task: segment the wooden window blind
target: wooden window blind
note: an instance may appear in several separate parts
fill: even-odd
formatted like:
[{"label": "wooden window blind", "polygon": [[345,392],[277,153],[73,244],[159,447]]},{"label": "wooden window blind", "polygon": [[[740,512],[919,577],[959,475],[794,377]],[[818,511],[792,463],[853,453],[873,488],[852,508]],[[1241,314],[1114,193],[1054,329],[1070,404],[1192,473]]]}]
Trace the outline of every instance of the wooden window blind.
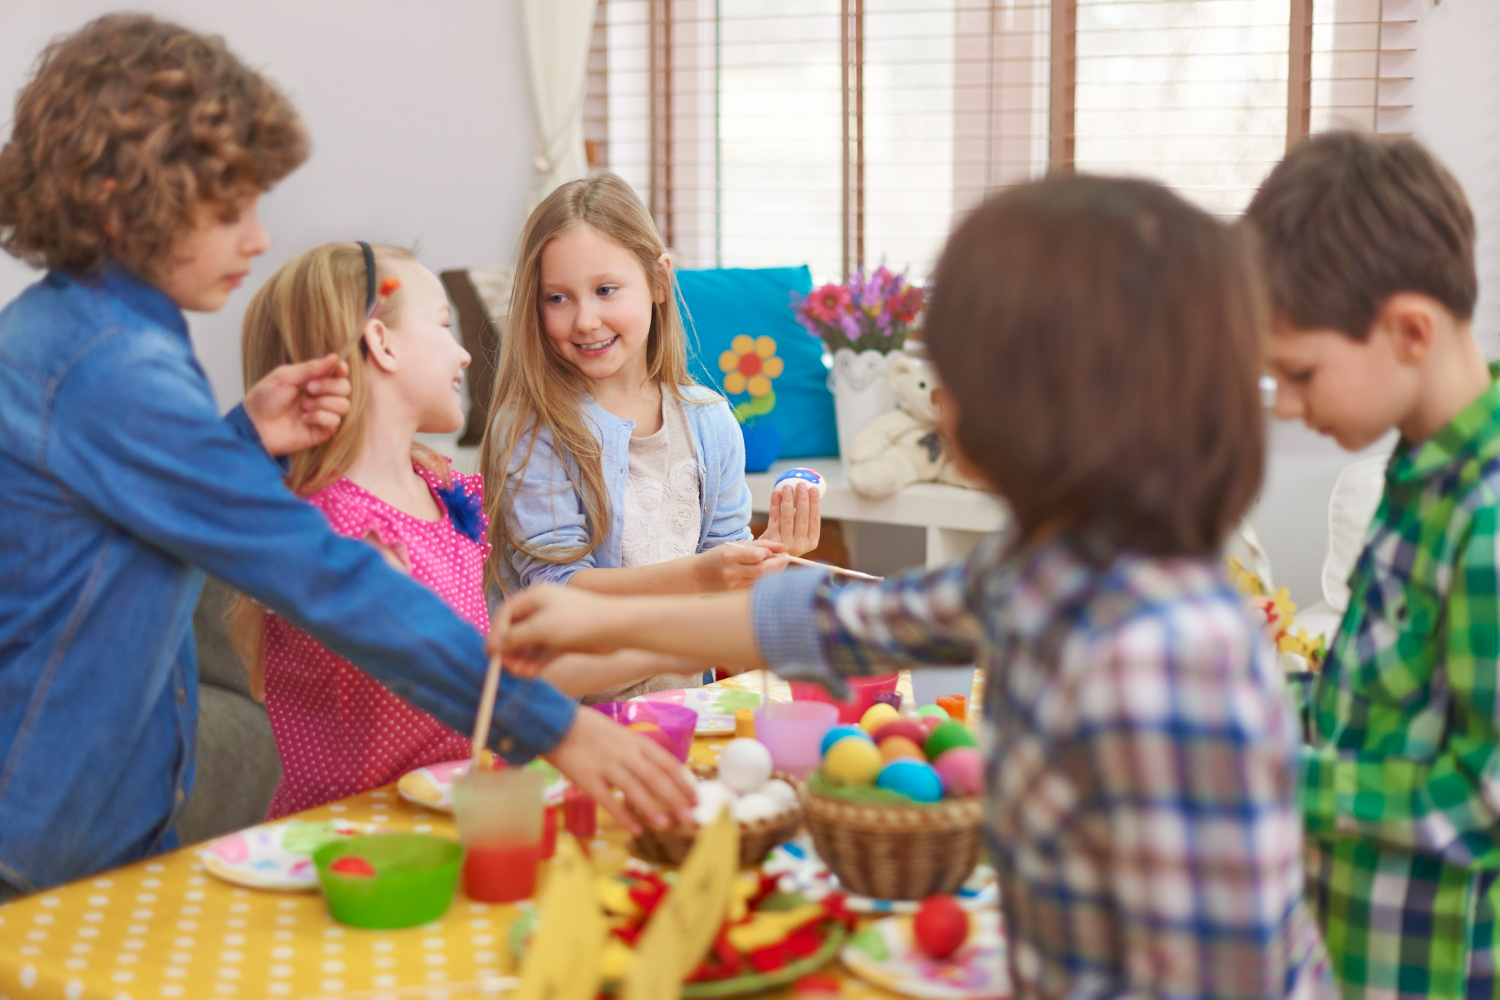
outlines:
[{"label": "wooden window blind", "polygon": [[599,0],[585,111],[590,163],[616,170],[642,193],[681,266],[770,266],[808,261],[819,279],[837,279],[860,265],[887,264],[925,278],[955,218],[997,188],[1059,169],[1145,176],[1165,181],[1217,214],[1237,214],[1289,143],[1311,131],[1340,126],[1403,132],[1416,6],[1426,0]]}]

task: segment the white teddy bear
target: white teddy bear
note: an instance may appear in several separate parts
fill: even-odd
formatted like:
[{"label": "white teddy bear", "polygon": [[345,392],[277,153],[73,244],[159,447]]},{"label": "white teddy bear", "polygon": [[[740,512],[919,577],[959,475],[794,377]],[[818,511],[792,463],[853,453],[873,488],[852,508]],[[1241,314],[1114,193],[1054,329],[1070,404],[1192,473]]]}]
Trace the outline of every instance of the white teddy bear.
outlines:
[{"label": "white teddy bear", "polygon": [[851,488],[865,499],[882,499],[915,482],[934,481],[971,488],[978,486],[960,475],[937,430],[937,407],[932,394],[939,383],[929,361],[904,354],[892,358],[885,377],[899,408],[875,418],[856,435],[850,455],[846,456],[846,477]]}]

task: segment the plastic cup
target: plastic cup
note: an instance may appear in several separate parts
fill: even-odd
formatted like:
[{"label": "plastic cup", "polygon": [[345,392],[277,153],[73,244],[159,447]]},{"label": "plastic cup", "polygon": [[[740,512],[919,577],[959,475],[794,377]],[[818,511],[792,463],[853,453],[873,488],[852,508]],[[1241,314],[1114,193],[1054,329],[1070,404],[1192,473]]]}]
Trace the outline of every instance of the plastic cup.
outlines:
[{"label": "plastic cup", "polygon": [[851,701],[838,702],[819,685],[807,682],[791,681],[790,686],[794,701],[821,702],[838,706],[838,721],[842,723],[858,724],[864,714],[874,702],[874,697],[878,692],[895,692],[899,677],[898,672],[885,675],[845,678],[851,692]]},{"label": "plastic cup", "polygon": [[635,702],[605,702],[591,707],[618,724],[628,727],[645,723],[658,730],[642,734],[654,739],[681,761],[687,761],[698,720],[698,712],[681,705],[649,701]]},{"label": "plastic cup", "polygon": [[802,779],[819,765],[821,757],[821,740],[838,720],[839,710],[836,705],[812,701],[795,701],[788,703],[773,703],[755,712],[757,738],[770,752],[774,768]]},{"label": "plastic cup", "polygon": [[911,673],[914,708],[938,703],[938,698],[945,695],[963,695],[966,699],[972,694],[975,672],[973,667],[928,667],[912,668]]},{"label": "plastic cup", "polygon": [[464,890],[470,899],[481,902],[515,902],[535,894],[537,869],[542,856],[544,778],[540,773],[525,768],[508,768],[497,770],[469,770],[454,780],[455,819],[465,852],[463,871]]}]

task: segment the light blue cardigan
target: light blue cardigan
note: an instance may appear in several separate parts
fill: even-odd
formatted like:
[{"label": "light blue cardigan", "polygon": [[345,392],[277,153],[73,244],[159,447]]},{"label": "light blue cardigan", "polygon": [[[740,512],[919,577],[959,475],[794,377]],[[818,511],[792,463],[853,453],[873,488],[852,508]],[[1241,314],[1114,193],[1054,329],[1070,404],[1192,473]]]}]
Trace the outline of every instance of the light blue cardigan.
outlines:
[{"label": "light blue cardigan", "polygon": [[[684,408],[698,462],[702,519],[697,552],[729,541],[750,541],[751,495],[744,476],[745,453],[742,435],[726,401],[712,391],[699,385],[683,385]],[[506,489],[510,490],[512,533],[532,548],[581,548],[588,543],[590,531],[581,497],[568,479],[568,467],[578,474],[574,459],[557,454],[549,431],[539,431],[523,474],[516,474],[530,441],[523,437],[518,445]],[[500,560],[505,589],[512,591],[543,582],[565,584],[574,573],[587,568],[620,567],[629,443],[636,422],[613,415],[586,395],[580,405],[602,448],[602,464],[612,520],[600,544],[590,553],[569,563],[549,563],[513,550]]]}]

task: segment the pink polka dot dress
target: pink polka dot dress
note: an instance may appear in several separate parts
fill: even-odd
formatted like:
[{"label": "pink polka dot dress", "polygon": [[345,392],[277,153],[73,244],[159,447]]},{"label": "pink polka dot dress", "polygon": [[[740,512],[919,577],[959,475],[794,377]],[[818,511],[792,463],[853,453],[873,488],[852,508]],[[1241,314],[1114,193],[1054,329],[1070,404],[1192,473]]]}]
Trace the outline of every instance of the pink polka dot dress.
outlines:
[{"label": "pink polka dot dress", "polygon": [[[380,683],[271,612],[265,618],[265,701],[284,771],[267,814],[273,819],[390,783],[413,768],[469,756],[470,739],[389,691]],[[458,530],[437,491],[442,481],[419,463],[413,463],[446,514],[430,522],[398,510],[344,478],[309,497],[341,536],[377,541],[404,563],[412,576],[443,598],[458,614],[483,633],[489,628],[483,585],[483,564],[490,547]],[[461,482],[468,495],[482,500],[482,477],[453,473],[454,484]]]}]

